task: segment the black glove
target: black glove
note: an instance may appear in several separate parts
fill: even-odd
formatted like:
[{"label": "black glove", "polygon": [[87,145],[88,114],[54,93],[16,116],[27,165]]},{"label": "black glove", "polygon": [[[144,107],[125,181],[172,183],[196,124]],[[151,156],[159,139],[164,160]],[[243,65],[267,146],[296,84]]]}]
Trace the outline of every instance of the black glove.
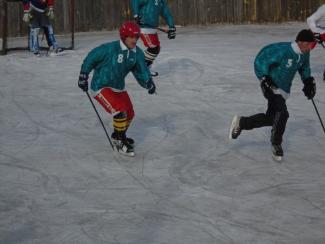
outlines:
[{"label": "black glove", "polygon": [[175,27],[171,27],[170,29],[169,27],[168,34],[168,38],[171,39],[175,39],[176,35],[176,28]]},{"label": "black glove", "polygon": [[308,78],[304,80],[303,79],[304,86],[302,90],[307,98],[310,99],[311,99],[315,96],[316,92],[316,86],[315,81],[313,77],[310,77]]},{"label": "black glove", "polygon": [[155,93],[156,89],[156,87],[152,79],[150,79],[147,83],[148,94],[152,95],[153,94]]},{"label": "black glove", "polygon": [[89,91],[88,90],[88,74],[86,73],[81,72],[79,76],[78,84],[79,88],[80,88],[85,92]]},{"label": "black glove", "polygon": [[263,76],[261,80],[261,87],[263,94],[266,99],[269,99],[274,93],[273,94],[273,89],[276,89],[277,87],[273,80],[270,76]]},{"label": "black glove", "polygon": [[316,41],[320,44],[324,41],[321,34],[319,33],[314,33],[314,37]]},{"label": "black glove", "polygon": [[134,19],[139,26],[143,25],[144,23],[141,17],[142,16],[137,15],[133,17],[135,18]]}]

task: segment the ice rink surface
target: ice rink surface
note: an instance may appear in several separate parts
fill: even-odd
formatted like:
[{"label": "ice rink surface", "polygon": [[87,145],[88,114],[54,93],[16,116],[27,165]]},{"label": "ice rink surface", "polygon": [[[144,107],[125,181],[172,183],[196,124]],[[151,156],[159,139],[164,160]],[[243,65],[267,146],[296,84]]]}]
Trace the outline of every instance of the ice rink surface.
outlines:
[{"label": "ice rink surface", "polygon": [[[306,99],[301,91],[302,83],[297,75],[294,82],[291,96],[287,102],[290,115],[283,144],[285,156],[281,164],[272,160],[270,146],[270,128],[244,131],[237,141],[228,141],[228,128],[233,115],[248,115],[265,111],[266,104],[253,71],[253,63],[255,56],[261,48],[270,43],[294,40],[297,32],[306,26],[302,23],[289,23],[280,25],[239,25],[179,28],[176,40],[170,40],[161,32],[162,51],[153,68],[161,74],[156,80],[158,95],[151,96],[137,84],[132,76],[127,78],[127,88],[134,104],[136,116],[128,134],[136,140],[136,158],[129,158],[113,153],[87,97],[76,85],[83,57],[95,46],[118,39],[117,32],[89,33],[79,34],[76,38],[76,50],[67,52],[65,56],[37,58],[26,52],[12,52],[0,58],[0,244],[22,244],[88,244],[92,243],[129,244],[325,244],[325,137],[311,102]],[[317,93],[315,101],[325,121],[325,84],[322,80],[325,50],[319,47],[312,52],[311,59],[312,72],[317,82]],[[97,105],[106,126],[111,130],[111,118]]]}]

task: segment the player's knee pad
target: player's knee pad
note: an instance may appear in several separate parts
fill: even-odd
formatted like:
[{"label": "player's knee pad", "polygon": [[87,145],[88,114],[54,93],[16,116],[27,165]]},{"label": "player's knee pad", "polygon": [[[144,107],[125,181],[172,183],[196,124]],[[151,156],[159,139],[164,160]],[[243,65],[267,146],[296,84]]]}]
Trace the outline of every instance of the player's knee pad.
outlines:
[{"label": "player's knee pad", "polygon": [[125,132],[127,130],[128,124],[127,120],[127,116],[125,112],[120,112],[120,113],[114,116],[113,119],[113,126],[115,131],[120,132]]},{"label": "player's knee pad", "polygon": [[148,47],[147,51],[152,54],[158,55],[160,52],[160,46],[155,46],[157,47],[149,48]]}]

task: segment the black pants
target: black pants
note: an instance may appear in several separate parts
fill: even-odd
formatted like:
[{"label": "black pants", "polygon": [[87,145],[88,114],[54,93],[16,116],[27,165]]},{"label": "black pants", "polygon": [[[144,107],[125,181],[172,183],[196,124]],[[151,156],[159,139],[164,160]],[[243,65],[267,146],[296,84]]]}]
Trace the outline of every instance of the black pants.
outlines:
[{"label": "black pants", "polygon": [[280,95],[271,95],[268,101],[268,107],[266,113],[261,113],[253,115],[249,117],[243,117],[240,121],[240,127],[244,130],[249,130],[262,127],[268,126],[272,126],[272,130],[271,141],[272,144],[280,145],[282,142],[282,138],[285,131],[287,121],[289,117],[289,113],[288,113],[285,99]]}]

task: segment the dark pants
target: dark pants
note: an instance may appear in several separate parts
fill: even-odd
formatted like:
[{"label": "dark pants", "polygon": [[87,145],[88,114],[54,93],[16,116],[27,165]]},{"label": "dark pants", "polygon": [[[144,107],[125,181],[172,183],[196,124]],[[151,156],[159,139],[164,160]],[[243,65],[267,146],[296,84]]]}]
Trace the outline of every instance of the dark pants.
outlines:
[{"label": "dark pants", "polygon": [[272,126],[272,130],[271,141],[272,144],[280,145],[282,143],[282,139],[285,129],[287,121],[289,117],[289,113],[288,113],[285,99],[280,95],[271,95],[268,101],[268,107],[266,113],[261,113],[253,115],[249,117],[242,117],[240,121],[240,127],[244,130],[249,130],[262,127],[268,126]]},{"label": "dark pants", "polygon": [[31,28],[41,28],[46,27],[50,25],[50,21],[48,16],[44,13],[39,12],[35,10],[32,10],[31,13],[32,17],[33,16],[31,20],[30,19],[30,24]]}]

